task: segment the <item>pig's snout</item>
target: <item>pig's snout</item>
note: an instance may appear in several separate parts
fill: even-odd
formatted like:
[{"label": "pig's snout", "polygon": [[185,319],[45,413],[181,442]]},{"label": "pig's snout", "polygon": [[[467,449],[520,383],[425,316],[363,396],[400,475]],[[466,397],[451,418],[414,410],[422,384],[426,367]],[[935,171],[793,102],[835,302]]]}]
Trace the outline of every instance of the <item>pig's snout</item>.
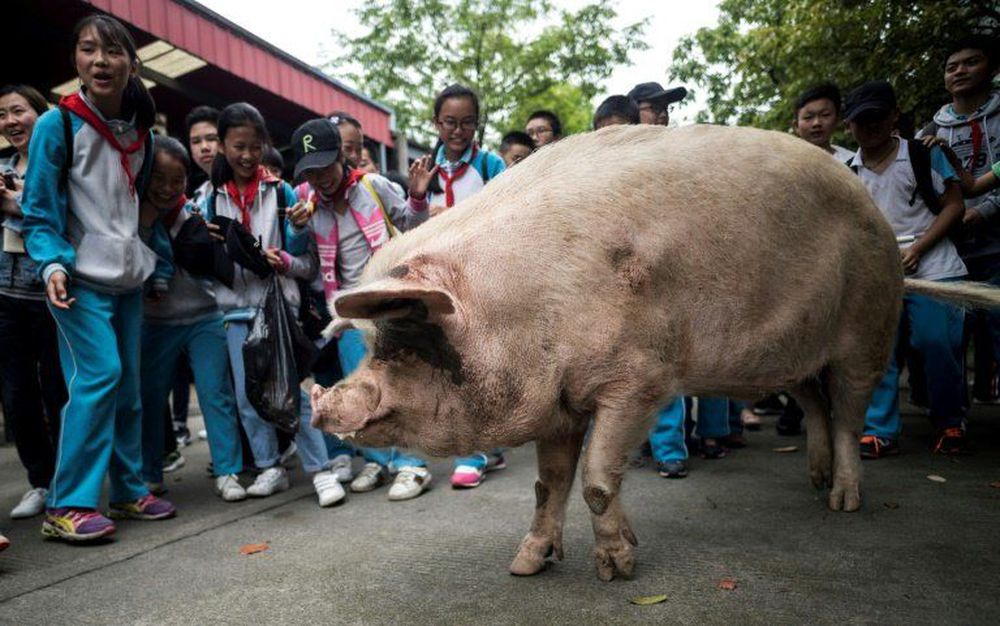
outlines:
[{"label": "pig's snout", "polygon": [[313,411],[311,423],[314,427],[333,434],[352,434],[361,429],[374,418],[374,413],[379,403],[381,396],[378,386],[363,380],[361,381],[340,383],[329,389],[314,384],[310,392],[310,399]]}]

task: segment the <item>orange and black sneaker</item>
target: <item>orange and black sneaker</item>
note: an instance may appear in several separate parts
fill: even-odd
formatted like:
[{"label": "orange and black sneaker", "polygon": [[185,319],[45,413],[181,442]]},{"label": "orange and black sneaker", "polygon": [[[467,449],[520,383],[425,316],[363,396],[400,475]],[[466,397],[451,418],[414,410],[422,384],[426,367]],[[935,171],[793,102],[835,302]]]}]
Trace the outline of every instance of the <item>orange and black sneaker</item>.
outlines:
[{"label": "orange and black sneaker", "polygon": [[970,452],[967,442],[964,429],[960,427],[944,428],[939,435],[932,451],[937,454],[958,455],[969,454]]},{"label": "orange and black sneaker", "polygon": [[899,449],[898,440],[889,438],[884,438],[871,435],[863,435],[860,440],[860,455],[862,459],[867,459],[872,460],[890,456],[895,456],[899,455]]}]

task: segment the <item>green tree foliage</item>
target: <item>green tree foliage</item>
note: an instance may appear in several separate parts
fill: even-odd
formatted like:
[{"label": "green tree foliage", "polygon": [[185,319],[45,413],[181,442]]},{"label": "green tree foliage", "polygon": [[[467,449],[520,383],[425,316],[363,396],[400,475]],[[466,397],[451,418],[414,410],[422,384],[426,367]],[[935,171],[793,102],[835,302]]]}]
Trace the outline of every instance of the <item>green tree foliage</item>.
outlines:
[{"label": "green tree foliage", "polygon": [[514,130],[523,130],[528,117],[533,112],[540,110],[547,110],[556,114],[562,123],[564,136],[590,130],[593,110],[592,96],[588,96],[580,87],[566,83],[556,83],[544,92],[535,96],[517,102],[505,120],[496,124],[501,131]]},{"label": "green tree foliage", "polygon": [[480,141],[487,129],[494,138],[511,127],[521,127],[519,103],[539,102],[567,115],[576,129],[580,112],[564,110],[567,105],[556,106],[556,97],[565,93],[573,97],[572,106],[589,108],[589,103],[616,66],[627,61],[629,52],[646,48],[642,38],[645,21],[617,29],[611,23],[617,15],[609,0],[598,0],[575,11],[555,10],[549,0],[372,0],[356,13],[366,33],[353,39],[333,31],[344,46],[344,53],[326,65],[325,72],[344,78],[395,109],[397,128],[420,139],[430,139],[434,132],[431,123],[434,95],[450,83],[461,83],[474,88],[481,97]]},{"label": "green tree foliage", "polygon": [[671,78],[696,84],[706,92],[707,110],[699,113],[699,121],[744,124],[776,129],[789,128],[796,96],[812,85],[831,80],[846,90],[866,80],[887,79],[895,86],[902,110],[911,114],[918,124],[925,122],[948,97],[943,88],[943,63],[948,45],[971,32],[1000,35],[1000,4],[995,0],[722,0],[719,23],[683,39],[674,51]]}]

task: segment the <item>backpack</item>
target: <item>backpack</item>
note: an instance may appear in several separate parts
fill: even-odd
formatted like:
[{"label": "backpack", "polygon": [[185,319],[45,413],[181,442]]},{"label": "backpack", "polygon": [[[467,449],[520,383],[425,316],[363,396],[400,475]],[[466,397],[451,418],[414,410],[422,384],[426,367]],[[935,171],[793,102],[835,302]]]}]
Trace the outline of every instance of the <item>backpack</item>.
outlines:
[{"label": "backpack", "polygon": [[[942,207],[939,196],[934,188],[933,182],[930,150],[919,141],[915,140],[907,140],[908,154],[916,183],[916,187],[908,202],[910,206],[914,205],[918,194],[931,212],[935,215],[941,214]],[[848,165],[855,174],[859,174],[860,166],[852,166],[848,160]]]},{"label": "backpack", "polygon": [[[63,106],[59,106],[63,124],[64,140],[66,147],[66,155],[60,172],[59,183],[59,188],[63,193],[67,189],[69,175],[73,159],[74,135],[69,110]],[[139,199],[143,198],[148,187],[153,164],[152,154],[153,146],[153,133],[149,132],[144,147],[142,167],[136,181],[136,189]]]}]

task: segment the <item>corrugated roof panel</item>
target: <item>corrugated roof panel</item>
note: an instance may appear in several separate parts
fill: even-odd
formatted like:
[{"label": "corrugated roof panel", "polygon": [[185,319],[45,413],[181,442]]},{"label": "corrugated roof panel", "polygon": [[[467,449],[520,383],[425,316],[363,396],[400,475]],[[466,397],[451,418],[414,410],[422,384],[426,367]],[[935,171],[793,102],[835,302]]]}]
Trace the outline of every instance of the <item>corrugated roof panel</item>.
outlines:
[{"label": "corrugated roof panel", "polygon": [[171,0],[85,0],[97,8],[117,16],[150,33],[205,60],[212,65],[262,87],[319,115],[338,109],[347,111],[359,119],[370,137],[388,145],[393,145],[389,128],[390,114],[327,82],[241,36],[238,28],[229,29],[191,8],[192,2]]}]

